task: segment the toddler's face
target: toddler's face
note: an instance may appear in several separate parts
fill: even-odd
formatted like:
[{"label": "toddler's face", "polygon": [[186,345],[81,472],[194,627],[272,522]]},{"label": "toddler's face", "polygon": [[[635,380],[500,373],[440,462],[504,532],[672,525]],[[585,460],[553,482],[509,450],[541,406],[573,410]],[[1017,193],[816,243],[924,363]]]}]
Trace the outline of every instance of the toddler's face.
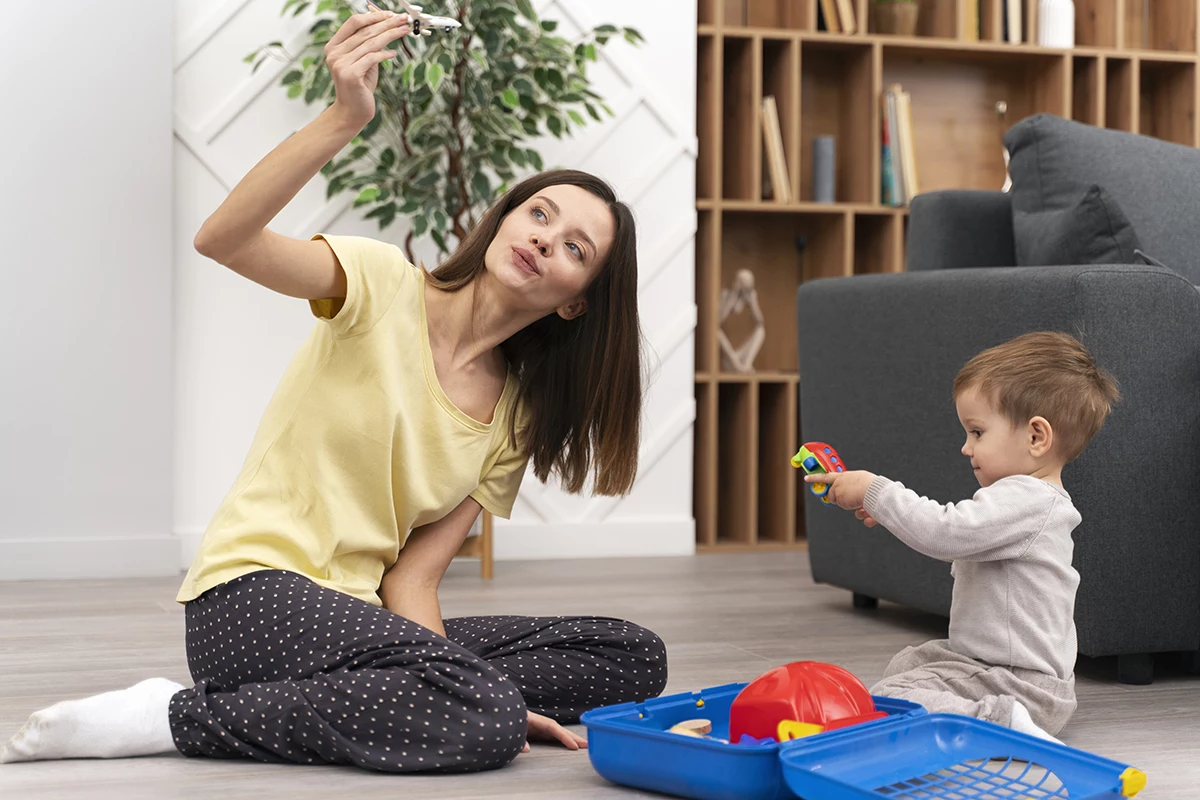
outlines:
[{"label": "toddler's face", "polygon": [[986,487],[1003,478],[1019,474],[1030,474],[1036,467],[1036,461],[1030,453],[1029,432],[1017,428],[974,388],[969,388],[960,394],[956,401],[958,416],[966,434],[966,440],[961,450],[970,460],[975,476],[981,487]]}]

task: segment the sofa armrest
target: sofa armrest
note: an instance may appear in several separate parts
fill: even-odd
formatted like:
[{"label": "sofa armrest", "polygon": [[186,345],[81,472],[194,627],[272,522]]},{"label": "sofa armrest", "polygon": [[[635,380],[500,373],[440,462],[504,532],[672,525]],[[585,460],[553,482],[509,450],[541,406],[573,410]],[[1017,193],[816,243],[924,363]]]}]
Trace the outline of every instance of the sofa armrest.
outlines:
[{"label": "sofa armrest", "polygon": [[997,191],[959,190],[944,190],[917,195],[911,203],[906,258],[908,271],[972,267],[1011,266],[1017,264],[1014,241],[1011,195]]},{"label": "sofa armrest", "polygon": [[[978,489],[966,459],[959,452],[964,437],[951,397],[952,382],[959,368],[977,352],[1034,329],[1062,330],[1081,336],[1099,363],[1118,379],[1122,397],[1104,428],[1079,459],[1064,469],[1064,482],[1084,520],[1075,533],[1075,564],[1082,577],[1077,603],[1080,651],[1088,655],[1194,649],[1200,646],[1200,310],[1200,294],[1189,282],[1169,270],[1141,265],[966,269],[817,280],[803,284],[798,293],[802,438],[833,443],[849,466],[885,474],[942,503],[968,498]],[[915,554],[882,529],[865,529],[854,517],[808,501],[805,515],[814,579],[942,614],[949,606],[948,566]]]}]

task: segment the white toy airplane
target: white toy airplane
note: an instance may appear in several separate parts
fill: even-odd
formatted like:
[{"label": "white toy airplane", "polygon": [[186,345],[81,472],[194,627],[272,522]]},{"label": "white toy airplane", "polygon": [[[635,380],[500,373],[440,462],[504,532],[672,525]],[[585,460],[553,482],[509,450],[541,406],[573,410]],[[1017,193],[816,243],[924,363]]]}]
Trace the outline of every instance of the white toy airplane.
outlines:
[{"label": "white toy airplane", "polygon": [[[408,3],[404,0],[399,1],[407,13],[411,22],[411,36],[429,36],[435,29],[444,30],[460,28],[461,24],[455,19],[448,17],[424,14],[421,6]],[[364,0],[351,0],[351,7],[358,13],[367,13],[373,10],[380,10],[375,5]]]}]

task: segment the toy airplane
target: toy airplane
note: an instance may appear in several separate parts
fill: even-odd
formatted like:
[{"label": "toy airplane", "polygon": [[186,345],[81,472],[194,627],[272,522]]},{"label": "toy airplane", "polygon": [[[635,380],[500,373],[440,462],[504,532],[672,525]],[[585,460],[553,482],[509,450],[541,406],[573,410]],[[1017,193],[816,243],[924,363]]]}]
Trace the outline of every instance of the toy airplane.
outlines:
[{"label": "toy airplane", "polygon": [[[421,6],[408,3],[404,0],[400,0],[400,4],[408,15],[410,20],[412,36],[430,36],[433,30],[444,30],[460,28],[462,24],[453,18],[448,17],[424,14]],[[364,0],[351,0],[350,6],[357,13],[367,13],[374,10],[380,10],[377,6]]]}]

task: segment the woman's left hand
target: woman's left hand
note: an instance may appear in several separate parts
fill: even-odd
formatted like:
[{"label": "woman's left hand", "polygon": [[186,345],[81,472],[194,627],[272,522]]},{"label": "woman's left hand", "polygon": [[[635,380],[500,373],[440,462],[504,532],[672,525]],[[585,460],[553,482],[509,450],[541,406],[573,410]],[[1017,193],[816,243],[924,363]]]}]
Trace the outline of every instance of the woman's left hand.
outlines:
[{"label": "woman's left hand", "polygon": [[527,740],[521,752],[529,752],[529,741],[535,740],[546,741],[558,741],[571,750],[587,749],[587,740],[571,732],[550,718],[528,711],[528,719]]}]

